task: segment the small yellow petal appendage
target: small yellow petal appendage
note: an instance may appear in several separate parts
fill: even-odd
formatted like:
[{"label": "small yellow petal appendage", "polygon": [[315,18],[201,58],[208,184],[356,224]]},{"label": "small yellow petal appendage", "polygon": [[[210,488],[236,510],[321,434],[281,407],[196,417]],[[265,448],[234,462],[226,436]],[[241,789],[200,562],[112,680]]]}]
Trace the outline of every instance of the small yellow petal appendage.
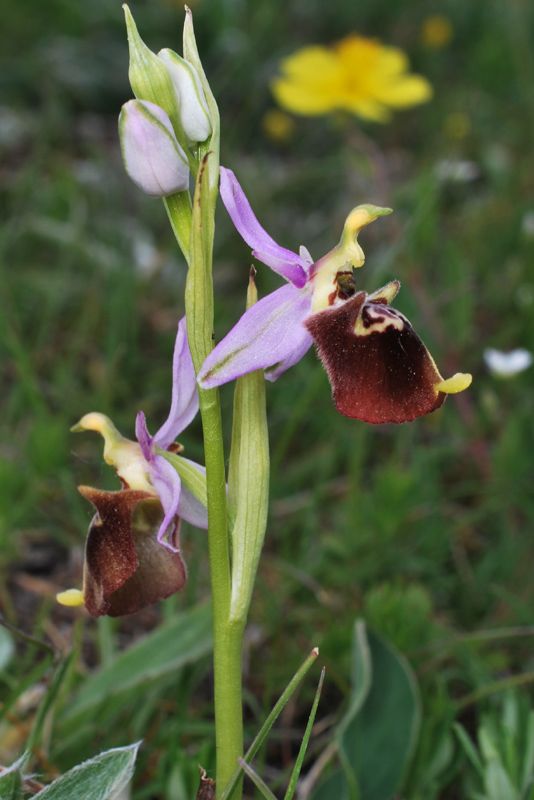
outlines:
[{"label": "small yellow petal appendage", "polygon": [[84,604],[84,598],[82,590],[70,589],[59,593],[56,596],[56,600],[61,604],[67,606],[73,607],[80,606]]},{"label": "small yellow petal appendage", "polygon": [[435,385],[434,389],[438,392],[442,392],[446,394],[454,394],[465,390],[472,384],[472,374],[456,373],[454,376]]}]

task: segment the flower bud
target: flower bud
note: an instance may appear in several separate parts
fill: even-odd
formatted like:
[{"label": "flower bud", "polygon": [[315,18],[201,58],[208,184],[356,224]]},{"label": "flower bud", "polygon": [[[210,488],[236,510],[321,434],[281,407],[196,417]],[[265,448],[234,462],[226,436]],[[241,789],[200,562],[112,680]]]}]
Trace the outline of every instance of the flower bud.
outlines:
[{"label": "flower bud", "polygon": [[129,78],[132,89],[137,99],[157,104],[165,111],[171,121],[177,136],[182,145],[185,145],[176,97],[172,80],[165,65],[157,55],[146,46],[140,36],[128,6],[123,4],[127,29],[129,52]]},{"label": "flower bud", "polygon": [[145,192],[152,197],[165,197],[189,188],[189,169],[187,157],[177,140],[170,120],[165,111],[153,103],[145,101],[131,100],[123,106],[119,119],[119,133],[123,158],[126,170],[131,179]]},{"label": "flower bud", "polygon": [[186,138],[192,142],[204,142],[212,132],[211,120],[205,95],[200,78],[194,67],[170,49],[163,49],[158,54],[159,59],[165,64],[171,77],[177,99],[181,121]]}]

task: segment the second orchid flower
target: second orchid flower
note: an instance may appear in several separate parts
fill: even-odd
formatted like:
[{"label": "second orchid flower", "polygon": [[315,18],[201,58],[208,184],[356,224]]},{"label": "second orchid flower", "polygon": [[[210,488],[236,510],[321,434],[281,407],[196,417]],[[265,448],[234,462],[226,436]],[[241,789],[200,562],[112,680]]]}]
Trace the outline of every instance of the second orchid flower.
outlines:
[{"label": "second orchid flower", "polygon": [[253,249],[253,255],[284,277],[289,284],[275,291],[250,308],[207,358],[198,374],[198,383],[203,389],[218,386],[256,369],[264,368],[266,378],[273,380],[300,360],[314,341],[329,376],[337,409],[344,415],[371,423],[403,422],[412,420],[441,406],[447,394],[461,391],[471,384],[471,376],[459,373],[444,381],[429,352],[404,315],[389,306],[401,286],[396,280],[370,295],[356,290],[353,269],[364,265],[365,256],[356,238],[363,227],[391,210],[371,205],[359,205],[348,215],[339,245],[315,263],[304,247],[298,255],[278,245],[260,225],[232,171],[221,167],[221,197],[239,233]]}]

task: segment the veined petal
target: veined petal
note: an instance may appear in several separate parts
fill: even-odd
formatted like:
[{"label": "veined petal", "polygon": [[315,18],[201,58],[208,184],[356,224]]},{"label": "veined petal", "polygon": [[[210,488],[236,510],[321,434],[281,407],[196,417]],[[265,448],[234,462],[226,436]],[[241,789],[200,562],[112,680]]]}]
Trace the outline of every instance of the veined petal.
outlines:
[{"label": "veined petal", "polygon": [[295,363],[295,353],[304,354],[303,343],[306,339],[306,333],[301,326],[311,309],[311,289],[298,290],[291,284],[282,287],[254,304],[241,318],[232,330],[215,348],[203,363],[198,376],[198,383],[203,388],[213,388],[255,370],[269,368],[284,363],[283,369],[277,370],[276,377],[285,369]]},{"label": "veined petal", "polygon": [[294,349],[286,358],[276,363],[273,367],[269,367],[264,370],[265,378],[271,382],[275,382],[281,374],[300,361],[313,344],[313,338],[302,324],[294,329]]},{"label": "veined petal", "polygon": [[147,466],[152,484],[157,493],[164,512],[164,518],[160,526],[157,536],[157,541],[173,553],[179,551],[170,537],[165,538],[169,529],[174,530],[174,519],[177,514],[182,489],[180,477],[170,463],[161,455],[153,455],[151,463]]},{"label": "veined petal", "polygon": [[173,443],[178,435],[189,425],[198,411],[199,403],[195,372],[187,340],[186,319],[184,316],[178,325],[178,329],[173,358],[173,366],[172,401],[168,419],[153,437],[153,442],[163,449],[167,449],[169,445]]},{"label": "veined petal", "polygon": [[178,512],[179,518],[185,520],[196,527],[207,530],[208,526],[208,522],[207,509],[189,490],[182,486],[180,500],[178,507]]},{"label": "veined petal", "polygon": [[150,463],[152,456],[152,447],[153,437],[151,437],[148,431],[146,423],[146,418],[143,411],[139,411],[136,418],[135,431],[138,442],[143,456],[146,461]]},{"label": "veined petal", "polygon": [[244,193],[234,174],[231,170],[221,167],[220,195],[227,210],[236,228],[244,240],[253,250],[256,257],[298,288],[302,288],[306,282],[307,262],[299,255],[277,244],[258,222]]}]

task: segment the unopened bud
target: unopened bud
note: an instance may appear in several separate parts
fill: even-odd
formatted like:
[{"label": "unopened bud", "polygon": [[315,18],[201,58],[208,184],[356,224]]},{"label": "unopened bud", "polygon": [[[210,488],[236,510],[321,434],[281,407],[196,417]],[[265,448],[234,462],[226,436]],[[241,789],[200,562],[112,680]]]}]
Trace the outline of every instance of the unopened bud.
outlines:
[{"label": "unopened bud", "polygon": [[193,66],[170,49],[163,49],[158,54],[159,59],[164,63],[171,77],[176,95],[181,121],[186,138],[191,142],[204,142],[212,132],[212,125],[205,95],[199,75]]},{"label": "unopened bud", "polygon": [[182,134],[180,118],[173,83],[166,66],[158,56],[146,46],[140,36],[128,6],[123,4],[127,29],[129,52],[129,78],[132,89],[137,99],[157,104],[164,110],[172,122],[178,138],[184,146],[186,141],[182,141]]},{"label": "unopened bud", "polygon": [[129,176],[144,192],[153,197],[165,197],[189,188],[189,168],[186,155],[176,138],[171,122],[165,111],[153,103],[145,101],[133,100],[124,105],[119,116],[119,132],[124,163]]}]

